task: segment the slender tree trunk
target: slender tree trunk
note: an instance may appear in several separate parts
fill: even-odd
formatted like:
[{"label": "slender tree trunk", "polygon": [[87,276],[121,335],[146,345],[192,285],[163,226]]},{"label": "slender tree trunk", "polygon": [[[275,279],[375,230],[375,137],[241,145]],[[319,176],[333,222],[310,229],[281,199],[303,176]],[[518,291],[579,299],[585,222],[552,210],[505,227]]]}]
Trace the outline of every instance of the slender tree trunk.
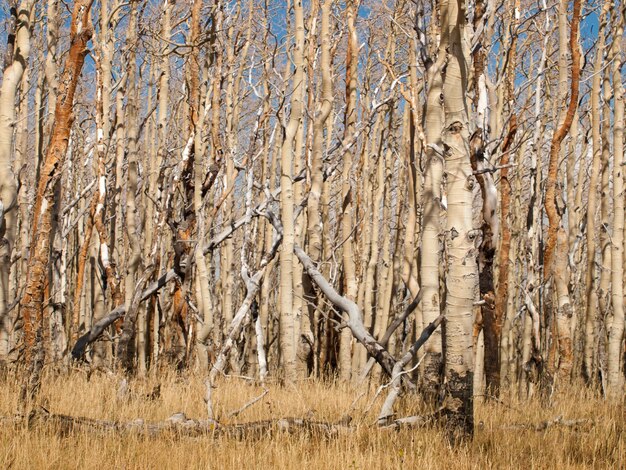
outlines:
[{"label": "slender tree trunk", "polygon": [[[237,85],[234,75],[235,60],[234,29],[234,20],[231,19],[225,35],[228,44],[226,54],[227,73],[225,75],[225,94],[224,102],[226,126],[225,140],[227,156],[225,163],[227,180],[231,180],[235,174],[234,161],[237,143],[236,134],[236,127],[237,117],[234,109],[237,98],[234,91]],[[223,334],[227,334],[233,320],[234,308],[233,298],[236,293],[235,280],[234,241],[230,237],[226,242],[222,251],[220,274],[221,286],[222,308]],[[223,216],[225,220],[234,220],[235,216],[234,195],[229,194],[224,203]],[[240,9],[238,5],[236,16],[238,18]],[[218,128],[215,132],[219,131],[219,120],[216,124]],[[220,104],[217,100],[216,105],[219,110]],[[232,360],[231,365],[237,366]]]},{"label": "slender tree trunk", "polygon": [[[427,146],[424,178],[421,257],[420,274],[423,296],[422,309],[423,321],[425,325],[432,323],[441,313],[439,270],[441,259],[440,235],[442,230],[441,213],[443,208],[441,185],[443,174],[443,159],[436,149],[441,149],[442,145],[441,135],[444,123],[443,107],[441,101],[443,83],[442,70],[445,62],[446,50],[448,43],[448,28],[443,26],[447,23],[448,0],[440,0],[440,21],[441,25],[439,51],[436,61],[427,70],[427,79],[428,85],[424,116],[425,138]],[[434,399],[438,394],[443,360],[441,329],[437,329],[428,340],[425,345],[424,372],[424,390],[429,399]]]},{"label": "slender tree trunk", "polygon": [[[513,32],[509,46],[506,76],[506,102],[509,114],[509,128],[501,149],[502,153],[500,161],[500,188],[501,200],[500,223],[501,231],[500,244],[498,248],[498,279],[492,328],[487,328],[485,335],[485,365],[488,388],[493,394],[498,395],[500,383],[502,325],[505,320],[507,306],[509,298],[509,269],[511,262],[511,218],[510,209],[512,188],[509,178],[509,167],[512,146],[517,130],[517,117],[515,107],[515,74],[517,59],[517,18],[520,6],[519,0],[514,0],[511,18]],[[495,360],[491,359],[495,353]]]},{"label": "slender tree trunk", "polygon": [[[31,158],[30,144],[31,136],[29,129],[30,99],[29,86],[33,75],[27,67],[23,73],[20,88],[20,101],[16,134],[14,170],[14,175],[20,175],[21,181],[34,181],[36,166],[36,159]],[[13,292],[23,284],[27,270],[28,255],[30,239],[30,206],[34,196],[34,189],[33,184],[25,184],[18,193],[19,215],[19,234],[15,241],[15,245],[11,249],[13,259],[18,261],[12,271],[15,279],[14,286],[10,288]],[[7,330],[9,340],[7,352],[15,347],[10,339],[15,329],[10,323]],[[34,7],[31,11],[31,21],[34,17],[35,10]],[[5,356],[0,355],[0,364]],[[0,290],[3,284],[0,280]],[[0,309],[3,304],[0,300]]]},{"label": "slender tree trunk", "polygon": [[[296,372],[297,378],[307,378],[309,371],[309,363],[311,349],[307,334],[310,330],[309,316],[305,314],[303,278],[304,273],[302,267],[296,258],[292,256],[293,268],[292,267],[293,295],[292,314],[294,318],[294,332],[296,352]],[[301,100],[302,112],[294,138],[293,166],[292,171],[294,175],[300,174],[305,167],[304,146],[305,137],[304,122],[307,121],[308,111],[305,102],[307,94],[307,77],[308,61],[314,59],[304,52],[308,41],[315,42],[315,22],[312,27],[308,27],[302,31],[302,65],[301,81],[297,90],[300,95],[297,99]],[[307,213],[303,212],[300,216],[294,220],[294,243],[301,246],[304,241]],[[300,181],[293,184],[293,199],[296,204],[301,201],[304,193],[304,183]],[[315,14],[313,7],[310,14]]]},{"label": "slender tree trunk", "polygon": [[81,329],[81,300],[83,296],[83,287],[85,279],[85,273],[87,265],[87,258],[91,244],[91,238],[93,233],[95,212],[98,200],[98,194],[96,191],[90,205],[89,213],[84,237],[78,254],[77,267],[77,276],[76,285],[74,291],[72,319],[70,329],[71,333],[70,338],[72,343],[75,343],[79,336],[82,335],[85,324]]},{"label": "slender tree trunk", "polygon": [[[130,7],[130,15],[126,39],[128,54],[127,70],[128,78],[126,113],[127,129],[126,133],[128,169],[127,174],[125,232],[127,237],[126,258],[126,271],[124,281],[125,304],[130,306],[133,300],[137,274],[140,268],[141,260],[141,247],[137,233],[139,216],[136,201],[136,197],[138,186],[138,163],[139,111],[137,83],[137,67],[136,60],[138,17],[138,5],[137,1],[132,1]],[[138,311],[134,310],[131,314],[127,313],[124,320],[123,332],[118,345],[118,358],[126,369],[130,370],[134,361],[135,351],[133,346],[135,338],[135,329]]]},{"label": "slender tree trunk", "polygon": [[578,35],[580,19],[581,1],[575,0],[570,37],[570,48],[572,56],[572,71],[570,99],[564,121],[554,134],[551,144],[545,206],[549,222],[548,233],[544,257],[544,265],[548,276],[552,275],[558,298],[556,312],[557,331],[560,360],[559,365],[559,372],[563,378],[569,377],[572,365],[572,351],[570,321],[572,313],[572,308],[569,298],[569,274],[567,270],[567,239],[561,236],[561,244],[557,241],[559,232],[564,230],[561,225],[561,216],[556,206],[559,159],[561,144],[568,132],[574,119],[578,103],[580,68],[580,51],[578,41]]},{"label": "slender tree trunk", "polygon": [[605,40],[606,19],[611,3],[605,0],[600,15],[600,24],[598,34],[598,43],[594,65],[591,94],[591,120],[592,158],[586,218],[586,237],[587,253],[586,276],[586,303],[584,349],[583,360],[583,375],[588,383],[593,383],[596,379],[595,375],[594,352],[596,340],[596,329],[598,298],[596,287],[597,272],[596,265],[597,251],[596,247],[597,227],[596,228],[598,197],[598,185],[601,168],[601,118],[600,114],[601,78],[604,59],[603,55]]},{"label": "slender tree trunk", "polygon": [[[158,91],[157,99],[158,103],[157,126],[156,130],[158,145],[154,170],[150,176],[150,192],[156,200],[153,220],[160,218],[165,209],[163,205],[164,187],[165,176],[162,168],[167,158],[167,148],[170,88],[170,54],[169,44],[163,47],[163,55],[159,64]],[[152,333],[152,355],[151,366],[155,368],[158,355],[159,312],[155,305],[151,305],[151,310],[149,314],[154,327]],[[173,4],[170,0],[164,0],[161,21],[161,34],[164,39],[169,40],[171,36],[171,15]],[[162,261],[159,256],[157,265]]]},{"label": "slender tree trunk", "polygon": [[[322,251],[322,238],[329,235],[328,228],[323,226],[321,200],[324,187],[323,170],[324,131],[333,108],[334,100],[330,50],[331,46],[331,8],[334,0],[324,0],[321,9],[321,55],[319,65],[321,72],[321,102],[313,123],[313,130],[311,156],[311,184],[307,204],[307,225],[308,251],[311,258],[315,263],[321,262]],[[313,291],[312,281],[308,280],[305,284],[306,289],[305,293],[307,301],[313,304],[314,311],[312,315],[312,331],[301,333],[309,335],[308,339],[313,349],[314,372],[316,371],[315,362],[319,361],[317,344],[319,344],[319,311],[321,307]]]},{"label": "slender tree trunk", "polygon": [[467,58],[462,42],[462,34],[465,24],[465,0],[451,0],[448,4],[447,23],[443,23],[449,34],[449,55],[443,87],[445,122],[443,137],[446,155],[447,190],[448,196],[448,214],[446,232],[447,267],[446,284],[447,290],[445,316],[445,372],[448,396],[445,406],[449,414],[449,433],[452,441],[473,436],[473,366],[472,337],[475,288],[478,281],[474,242],[476,234],[472,229],[472,209],[474,178],[470,162],[468,120],[466,97],[468,71],[466,67]]},{"label": "slender tree trunk", "polygon": [[70,133],[74,118],[73,107],[74,95],[87,51],[87,44],[93,34],[89,19],[91,0],[78,0],[74,6],[70,31],[71,44],[62,77],[50,142],[38,184],[33,214],[31,255],[28,264],[26,286],[20,305],[24,320],[25,342],[25,357],[28,373],[28,378],[24,385],[22,396],[23,401],[35,398],[39,388],[44,358],[42,339],[44,318],[44,293],[50,258],[50,247],[52,224],[52,211],[54,204],[54,187],[60,176],[68,145]]},{"label": "slender tree trunk", "polygon": [[293,159],[296,153],[295,146],[296,134],[303,118],[304,56],[304,16],[302,0],[295,0],[293,5],[295,16],[294,28],[295,32],[295,42],[293,51],[294,73],[292,81],[293,85],[293,92],[291,100],[291,111],[285,133],[285,137],[281,150],[281,216],[283,227],[283,240],[280,253],[280,341],[284,380],[288,383],[294,382],[297,377],[297,371],[296,367],[298,338],[295,337],[297,320],[293,308],[293,251],[295,240],[294,204],[293,193],[292,170]]},{"label": "slender tree trunk", "polygon": [[624,179],[623,175],[624,163],[624,90],[621,71],[623,54],[622,50],[624,27],[624,15],[626,15],[626,7],[622,6],[622,11],[615,13],[618,17],[614,37],[614,41],[611,47],[613,84],[614,94],[613,98],[614,108],[613,149],[614,153],[613,168],[613,231],[611,239],[612,252],[611,259],[611,276],[612,282],[611,289],[613,313],[608,334],[607,354],[608,358],[607,376],[608,396],[617,399],[623,399],[624,393],[624,376],[622,366],[624,351],[623,345],[624,335],[624,237]]},{"label": "slender tree trunk", "polygon": [[[345,289],[345,295],[352,300],[356,300],[358,289],[356,281],[356,265],[354,257],[354,242],[353,225],[354,197],[351,179],[353,172],[353,152],[349,149],[344,155],[343,162],[342,185],[341,192],[342,198],[341,227],[343,274]],[[354,0],[347,0],[346,5],[346,13],[348,40],[346,60],[346,90],[345,127],[344,137],[348,137],[354,133],[357,119],[356,113],[358,57],[358,41],[356,27],[356,5]],[[349,331],[345,328],[340,332],[339,367],[339,375],[342,380],[349,380],[351,376],[351,347],[352,339]]]},{"label": "slender tree trunk", "polygon": [[7,309],[10,299],[9,279],[11,267],[11,256],[15,246],[17,229],[17,176],[13,172],[12,149],[15,120],[16,96],[18,87],[29,59],[31,26],[30,18],[35,0],[23,0],[15,6],[10,21],[15,29],[13,35],[10,34],[5,64],[0,91],[0,360],[4,361],[9,351],[9,340],[10,318]]},{"label": "slender tree trunk", "polygon": [[[489,372],[487,376],[488,388],[493,389],[496,382],[496,391],[499,384],[499,377],[493,374],[495,363],[499,360],[498,342],[495,336],[494,319],[495,314],[494,305],[495,298],[494,275],[493,271],[495,252],[499,235],[499,220],[497,214],[497,191],[494,180],[487,166],[488,160],[486,144],[489,140],[487,91],[485,73],[486,60],[484,44],[486,31],[484,25],[485,4],[482,0],[478,0],[475,5],[473,22],[474,36],[473,41],[479,44],[472,53],[473,59],[473,84],[476,129],[470,140],[470,154],[472,166],[480,186],[482,199],[482,229],[483,233],[479,257],[479,286],[481,298],[483,302],[476,317],[473,334],[473,346],[477,352],[474,379],[475,388],[482,391],[484,369],[487,368]],[[485,354],[485,346],[489,346],[489,354]],[[490,334],[486,342],[485,338],[487,332]]]},{"label": "slender tree trunk", "polygon": [[[600,273],[598,287],[598,298],[599,314],[597,318],[602,328],[605,326],[603,321],[609,313],[610,304],[611,258],[610,233],[611,218],[610,209],[611,200],[610,187],[610,164],[611,154],[610,150],[611,110],[612,91],[610,81],[610,75],[606,73],[603,79],[603,105],[601,127],[601,181],[600,186],[601,190],[600,213]],[[603,344],[605,338],[602,333],[599,341]]]},{"label": "slender tree trunk", "polygon": [[53,122],[56,105],[57,95],[59,91],[59,85],[57,67],[57,44],[58,46],[60,19],[58,9],[58,0],[47,0],[47,8],[46,12],[47,20],[47,29],[46,33],[47,39],[47,48],[46,58],[44,66],[45,82],[47,93],[47,105],[48,103],[47,115],[44,124],[44,138],[50,135]]}]

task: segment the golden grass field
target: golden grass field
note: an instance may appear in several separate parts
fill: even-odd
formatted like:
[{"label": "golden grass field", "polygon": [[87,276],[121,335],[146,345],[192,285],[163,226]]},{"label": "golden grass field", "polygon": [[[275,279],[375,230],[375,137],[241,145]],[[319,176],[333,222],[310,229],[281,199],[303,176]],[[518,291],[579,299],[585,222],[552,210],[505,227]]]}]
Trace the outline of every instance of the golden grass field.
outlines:
[{"label": "golden grass field", "polygon": [[[623,404],[610,404],[575,385],[554,396],[551,407],[542,407],[537,401],[517,402],[504,398],[500,402],[476,403],[476,429],[474,441],[453,450],[447,445],[442,429],[429,428],[394,431],[378,429],[374,423],[383,397],[374,400],[376,386],[366,390],[340,384],[311,381],[290,388],[268,385],[269,393],[234,419],[220,418],[222,422],[243,422],[282,417],[304,417],[314,420],[336,422],[349,413],[353,417],[352,430],[334,437],[327,437],[300,432],[293,434],[280,433],[244,440],[207,435],[200,437],[183,437],[169,432],[152,438],[134,433],[75,432],[61,436],[53,426],[41,425],[31,429],[5,421],[0,426],[0,467],[20,469],[155,469],[160,468],[245,469],[294,468],[339,469],[418,468],[422,469],[517,468],[523,469],[586,468],[626,469],[626,410]],[[77,372],[70,375],[45,379],[39,399],[51,413],[120,421],[142,418],[148,421],[161,421],[180,411],[195,419],[205,419],[204,388],[201,378],[171,375],[160,379],[131,380],[129,393],[121,399],[117,396],[121,377],[102,374],[87,380],[85,373]],[[213,393],[216,414],[222,418],[263,392],[263,388],[238,379],[224,379]],[[18,409],[19,386],[13,378],[1,384],[0,415],[10,418]],[[399,416],[420,413],[419,398],[405,397],[399,405]],[[553,425],[542,431],[531,427],[560,416],[565,420],[588,420],[576,426]],[[153,400],[145,398],[158,382],[162,385],[160,397]],[[360,396],[352,411],[351,404]]]}]

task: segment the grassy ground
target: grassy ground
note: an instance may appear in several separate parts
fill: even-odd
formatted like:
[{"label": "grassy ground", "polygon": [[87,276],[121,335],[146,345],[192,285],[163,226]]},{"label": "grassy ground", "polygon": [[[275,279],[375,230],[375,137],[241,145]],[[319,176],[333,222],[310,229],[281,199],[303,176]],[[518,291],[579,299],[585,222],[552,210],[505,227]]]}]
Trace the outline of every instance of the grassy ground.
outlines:
[{"label": "grassy ground", "polygon": [[[76,433],[60,437],[52,427],[41,426],[30,430],[9,423],[0,424],[0,468],[117,469],[153,468],[318,468],[322,469],[415,468],[455,468],[599,468],[626,469],[626,410],[623,405],[609,404],[579,387],[570,387],[556,396],[550,408],[533,401],[519,403],[504,397],[501,402],[476,403],[476,434],[473,442],[458,449],[449,449],[441,430],[433,428],[393,431],[381,431],[374,424],[382,399],[374,400],[375,388],[366,391],[345,385],[310,381],[290,389],[269,385],[269,394],[235,418],[224,417],[263,392],[262,388],[237,379],[221,381],[214,393],[215,409],[224,422],[242,422],[289,416],[336,422],[349,413],[353,418],[354,431],[331,438],[302,434],[291,435],[281,434],[243,441],[206,436],[197,438],[181,437],[170,434],[157,437],[145,437],[134,434],[112,434]],[[45,380],[42,390],[42,401],[50,412],[101,419],[161,421],[180,411],[192,418],[203,419],[205,415],[202,379],[172,376],[159,380],[131,381],[130,390],[123,399],[118,397],[119,377],[108,375],[92,376],[89,381],[83,373],[77,372],[72,375]],[[12,416],[18,408],[18,385],[10,380],[1,385],[0,416]],[[544,430],[511,426],[515,424],[536,425],[561,416],[566,420],[588,420],[576,426],[553,425]],[[420,413],[418,398],[406,397],[398,406],[400,415]],[[146,399],[157,383],[161,384],[160,398]],[[360,397],[353,409],[351,404]]]}]

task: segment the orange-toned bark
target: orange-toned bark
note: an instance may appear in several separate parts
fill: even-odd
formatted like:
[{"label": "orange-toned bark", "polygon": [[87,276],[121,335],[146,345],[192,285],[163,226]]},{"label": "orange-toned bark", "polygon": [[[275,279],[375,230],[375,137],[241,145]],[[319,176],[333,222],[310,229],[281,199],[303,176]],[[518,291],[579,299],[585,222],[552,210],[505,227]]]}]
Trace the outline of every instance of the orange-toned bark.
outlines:
[{"label": "orange-toned bark", "polygon": [[[546,212],[549,222],[548,237],[544,254],[544,266],[545,280],[552,278],[555,295],[553,303],[553,323],[557,329],[552,346],[558,341],[559,362],[558,367],[559,374],[567,380],[572,367],[572,350],[570,324],[572,314],[568,290],[569,278],[567,258],[567,238],[564,236],[561,217],[556,205],[556,186],[558,177],[559,157],[562,142],[569,131],[575,116],[578,104],[581,54],[578,42],[580,18],[581,14],[581,0],[574,0],[573,14],[571,22],[569,47],[572,55],[572,72],[570,97],[564,121],[554,134],[551,143],[547,185],[545,200]],[[553,370],[555,355],[551,353],[548,367]]]},{"label": "orange-toned bark", "polygon": [[[510,158],[510,148],[517,131],[517,118],[514,113],[510,119],[508,132],[503,145],[503,152],[500,162],[502,168],[500,176],[501,190],[501,241],[498,254],[499,262],[498,280],[496,290],[493,317],[485,317],[485,369],[487,381],[487,385],[493,393],[497,394],[499,389],[500,375],[500,342],[502,334],[502,327],[506,312],[508,297],[508,283],[510,259],[511,238],[510,217],[511,186],[508,175]],[[494,361],[486,361],[489,356],[498,358]]]},{"label": "orange-toned bark", "polygon": [[[510,115],[508,131],[501,148],[502,155],[500,159],[500,222],[493,220],[493,229],[487,222],[488,213],[484,215],[483,238],[481,249],[480,293],[484,303],[481,307],[485,349],[484,362],[486,385],[489,393],[498,396],[500,387],[500,344],[508,297],[508,282],[510,257],[511,235],[509,216],[510,211],[511,189],[509,174],[510,150],[517,131],[517,117],[514,110],[514,85],[517,50],[517,33],[513,33],[507,53],[506,88],[505,93]],[[478,173],[477,178],[480,185],[485,205],[487,201],[488,186],[485,175]],[[497,288],[494,288],[493,267],[496,250],[499,263]],[[514,0],[511,18],[513,23],[512,30],[516,31],[517,20],[514,12],[519,8],[519,0]],[[473,156],[472,163],[476,171],[478,167],[476,160],[478,156]],[[474,155],[474,147],[471,143],[472,155]],[[484,206],[483,213],[490,207]],[[478,334],[475,326],[475,340]]]},{"label": "orange-toned bark", "polygon": [[74,120],[73,107],[74,95],[85,58],[88,52],[87,45],[92,36],[92,29],[89,17],[89,13],[93,0],[78,0],[74,6],[70,32],[70,47],[61,79],[50,141],[38,182],[33,214],[31,251],[28,263],[24,294],[20,304],[24,322],[25,348],[25,358],[30,377],[23,391],[23,398],[34,398],[39,385],[41,370],[43,366],[43,348],[41,342],[43,331],[44,291],[50,259],[50,244],[52,232],[52,210],[55,203],[54,185],[60,177],[68,146],[71,128]]},{"label": "orange-toned bark", "polygon": [[73,344],[78,338],[79,331],[81,299],[83,286],[87,255],[88,253],[94,226],[94,220],[96,208],[98,201],[98,195],[96,192],[92,199],[91,205],[83,242],[80,248],[77,263],[78,267],[76,284],[74,292],[71,331],[71,338]]},{"label": "orange-toned bark", "polygon": [[544,253],[544,271],[548,277],[553,273],[553,260],[557,243],[557,236],[561,223],[561,218],[556,205],[556,186],[558,175],[559,154],[562,142],[568,133],[572,124],[578,104],[580,71],[580,49],[578,45],[579,26],[581,13],[581,0],[574,0],[570,37],[570,49],[572,57],[572,70],[570,98],[565,118],[562,124],[554,134],[551,143],[545,201],[545,208],[549,223],[548,236]]}]

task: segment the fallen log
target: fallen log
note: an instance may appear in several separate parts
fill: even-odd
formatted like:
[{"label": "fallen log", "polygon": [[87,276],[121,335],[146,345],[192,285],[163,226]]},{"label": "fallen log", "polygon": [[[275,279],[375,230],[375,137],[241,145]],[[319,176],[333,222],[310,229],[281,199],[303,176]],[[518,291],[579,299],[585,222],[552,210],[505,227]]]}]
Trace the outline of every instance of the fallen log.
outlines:
[{"label": "fallen log", "polygon": [[26,425],[30,430],[42,426],[51,427],[59,434],[63,436],[86,432],[100,434],[130,434],[148,437],[154,437],[164,434],[172,434],[182,437],[190,437],[209,436],[216,438],[250,439],[271,436],[281,433],[292,434],[300,433],[322,437],[333,437],[343,433],[350,432],[354,429],[343,423],[331,423],[294,417],[290,417],[233,424],[222,424],[212,420],[196,420],[187,418],[184,413],[176,413],[163,422],[147,422],[141,418],[130,421],[113,421],[51,413],[44,409],[38,409],[33,411],[26,417],[19,417],[0,419],[0,424],[9,423]]},{"label": "fallen log", "polygon": [[427,415],[423,416],[411,416],[407,417],[399,418],[388,424],[384,425],[379,425],[380,429],[385,430],[398,431],[404,428],[421,428],[435,424],[439,418],[439,416],[431,415]]},{"label": "fallen log", "polygon": [[[213,420],[196,420],[187,418],[185,414],[181,412],[174,414],[164,421],[158,422],[148,422],[142,419],[127,421],[113,421],[51,413],[43,408],[31,411],[30,415],[0,416],[0,425],[24,426],[31,431],[40,427],[52,428],[57,434],[65,437],[77,433],[92,433],[101,435],[120,434],[129,434],[149,438],[170,434],[177,437],[200,437],[225,438],[241,440],[273,437],[279,434],[295,435],[300,434],[325,438],[333,438],[356,431],[356,427],[350,425],[350,419],[344,419],[336,423],[292,417],[253,421],[245,423],[223,424]],[[398,431],[402,429],[412,429],[436,426],[446,417],[445,410],[441,409],[430,414],[404,417],[392,421],[385,425],[375,426],[382,431]],[[594,421],[587,419],[567,419],[559,417],[538,423],[516,423],[500,427],[500,429],[517,430],[545,431],[552,427],[567,427],[575,430],[584,425],[593,425]]]},{"label": "fallen log", "polygon": [[593,424],[593,421],[586,419],[564,419],[563,416],[558,416],[551,420],[547,420],[536,424],[528,423],[514,423],[503,427],[503,429],[512,430],[523,430],[544,431],[554,426],[577,428],[582,425],[589,424]]}]

